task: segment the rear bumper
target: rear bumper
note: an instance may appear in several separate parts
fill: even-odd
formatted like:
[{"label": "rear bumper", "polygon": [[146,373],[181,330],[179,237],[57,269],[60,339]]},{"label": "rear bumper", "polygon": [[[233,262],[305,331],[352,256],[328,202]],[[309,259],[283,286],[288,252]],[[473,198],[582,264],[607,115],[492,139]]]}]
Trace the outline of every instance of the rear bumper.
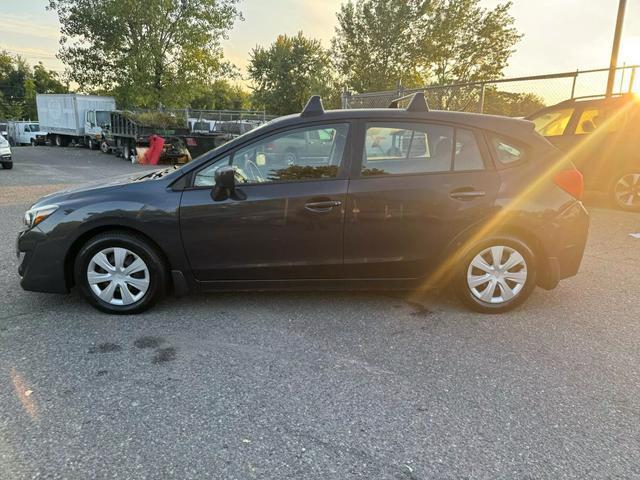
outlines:
[{"label": "rear bumper", "polygon": [[581,202],[575,202],[558,216],[554,223],[553,233],[544,239],[544,249],[546,253],[539,266],[538,285],[546,289],[551,289],[556,287],[560,280],[574,276],[578,273],[586,246],[590,221],[590,217]]}]

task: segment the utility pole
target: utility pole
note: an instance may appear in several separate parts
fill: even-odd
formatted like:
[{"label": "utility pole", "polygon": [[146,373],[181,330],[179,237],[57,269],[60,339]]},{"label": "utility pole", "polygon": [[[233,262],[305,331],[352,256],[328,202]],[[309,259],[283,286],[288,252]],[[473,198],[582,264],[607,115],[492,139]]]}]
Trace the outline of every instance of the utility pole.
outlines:
[{"label": "utility pole", "polygon": [[619,0],[619,4],[612,50],[610,63],[610,67],[607,84],[606,93],[607,96],[611,96],[613,92],[619,49],[626,5],[626,0]]}]

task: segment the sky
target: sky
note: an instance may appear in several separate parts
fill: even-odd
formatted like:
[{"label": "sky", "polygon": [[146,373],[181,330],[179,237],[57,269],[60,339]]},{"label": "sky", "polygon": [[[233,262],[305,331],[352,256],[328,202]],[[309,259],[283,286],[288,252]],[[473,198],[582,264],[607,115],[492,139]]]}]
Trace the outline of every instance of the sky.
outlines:
[{"label": "sky", "polygon": [[[504,76],[519,76],[604,67],[608,66],[615,23],[618,0],[513,0],[512,14],[515,18],[516,27],[525,37],[518,43]],[[268,45],[280,34],[294,34],[301,29],[306,35],[320,39],[328,47],[336,24],[335,14],[343,0],[241,0],[240,6],[245,20],[236,23],[223,44],[226,57],[243,70],[246,66],[249,51],[256,45]],[[47,0],[0,0],[0,48],[22,55],[31,63],[42,61],[46,67],[61,72],[65,66],[55,57],[58,46],[59,26],[55,12],[46,11]],[[640,64],[640,0],[628,0],[619,64]],[[503,0],[481,0],[482,5],[489,8],[503,2]]]}]

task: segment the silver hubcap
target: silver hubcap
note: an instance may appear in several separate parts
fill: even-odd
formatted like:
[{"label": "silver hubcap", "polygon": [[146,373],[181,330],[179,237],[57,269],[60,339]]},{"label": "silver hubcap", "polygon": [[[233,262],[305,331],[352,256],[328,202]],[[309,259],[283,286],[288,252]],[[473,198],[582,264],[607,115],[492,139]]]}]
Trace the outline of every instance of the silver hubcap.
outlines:
[{"label": "silver hubcap", "polygon": [[93,293],[102,300],[112,305],[124,306],[132,304],[140,300],[148,290],[150,282],[150,276],[148,268],[144,261],[136,254],[125,248],[115,247],[104,249],[94,255],[89,263],[87,270],[87,280]]},{"label": "silver hubcap", "polygon": [[630,207],[636,207],[640,206],[640,173],[631,173],[623,176],[617,181],[614,190],[616,200],[620,205]]},{"label": "silver hubcap", "polygon": [[527,279],[527,265],[522,255],[513,248],[506,246],[492,246],[482,251],[474,257],[467,270],[467,283],[470,290],[475,297],[486,303],[498,304],[506,302],[517,296],[523,288]]}]

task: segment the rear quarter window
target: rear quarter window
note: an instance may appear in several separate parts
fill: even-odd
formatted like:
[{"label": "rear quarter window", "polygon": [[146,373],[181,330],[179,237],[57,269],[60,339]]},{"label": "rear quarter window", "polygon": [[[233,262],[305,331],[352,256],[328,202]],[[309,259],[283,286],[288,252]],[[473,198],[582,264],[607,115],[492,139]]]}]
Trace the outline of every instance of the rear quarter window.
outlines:
[{"label": "rear quarter window", "polygon": [[496,158],[501,165],[509,165],[521,162],[525,159],[525,148],[510,140],[497,136],[493,136],[491,142]]}]

